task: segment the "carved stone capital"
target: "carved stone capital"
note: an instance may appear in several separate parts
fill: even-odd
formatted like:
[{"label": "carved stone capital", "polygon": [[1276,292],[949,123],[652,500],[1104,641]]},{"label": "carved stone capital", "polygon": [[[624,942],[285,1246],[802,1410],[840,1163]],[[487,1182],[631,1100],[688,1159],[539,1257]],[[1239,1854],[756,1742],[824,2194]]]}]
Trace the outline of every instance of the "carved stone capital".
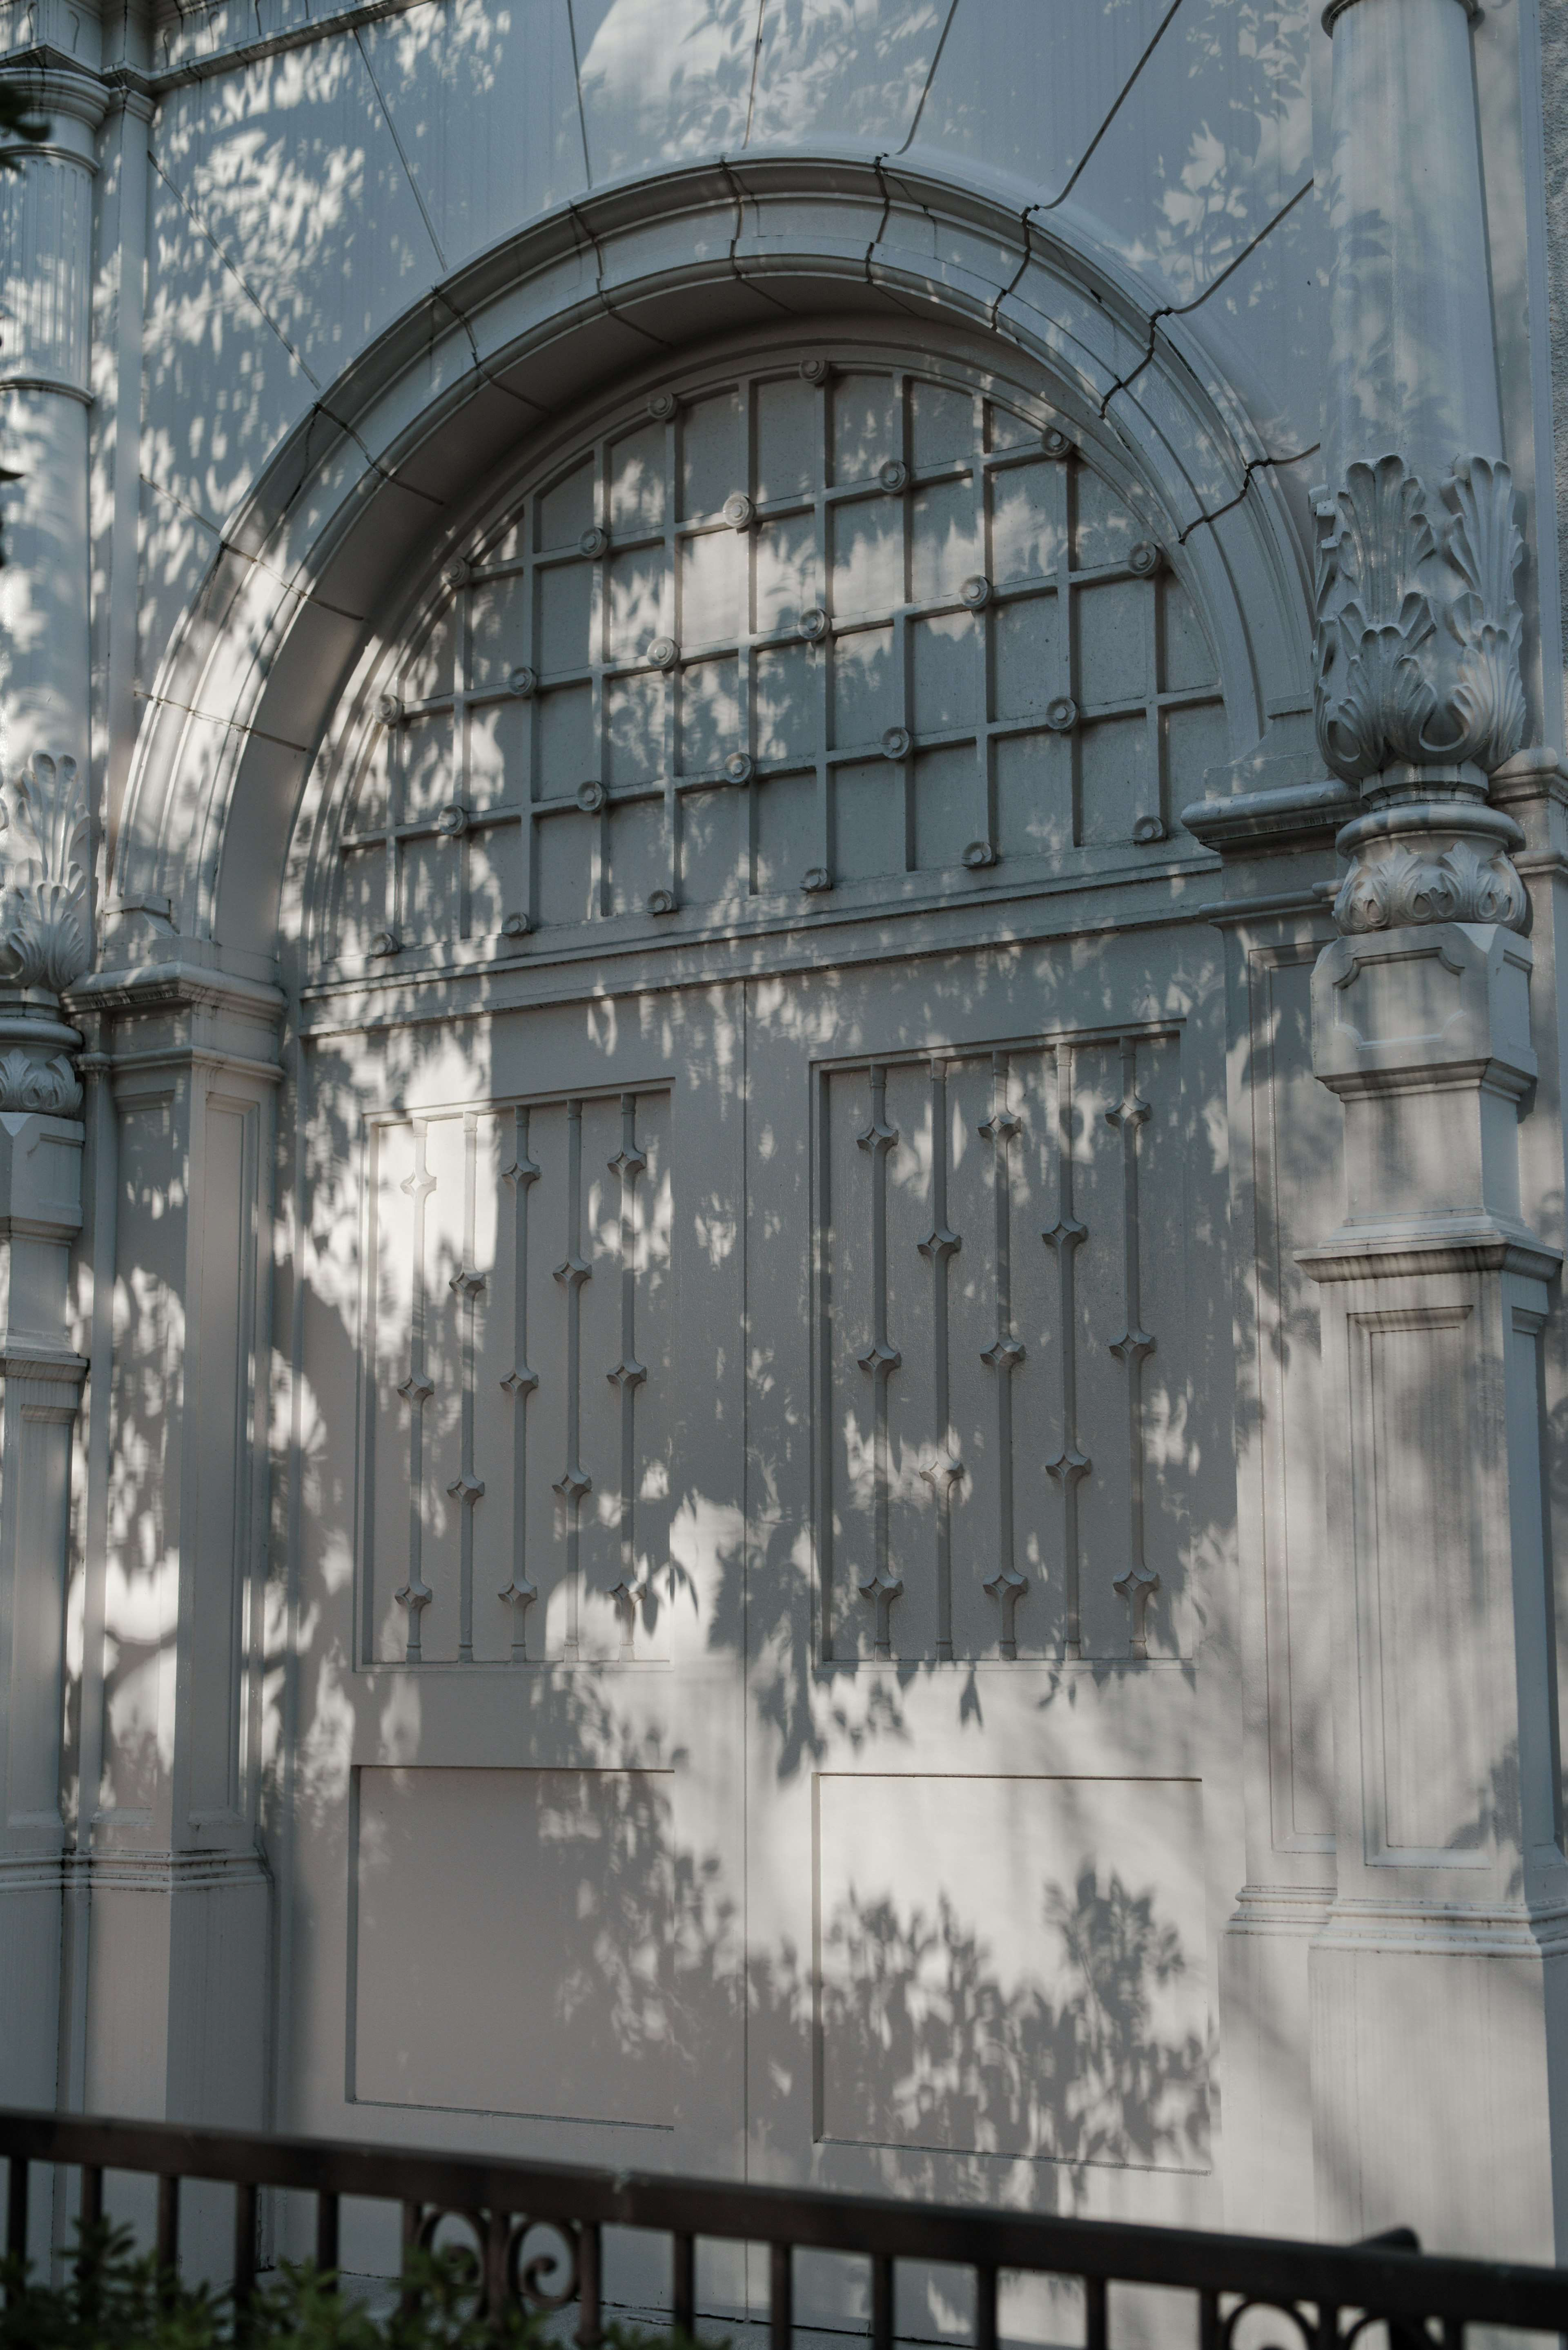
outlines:
[{"label": "carved stone capital", "polygon": [[1460,457],[1438,483],[1424,481],[1394,452],[1373,462],[1353,462],[1340,488],[1316,499],[1314,699],[1318,745],[1330,769],[1355,786],[1417,787],[1436,768],[1447,783],[1480,785],[1521,746],[1527,717],[1519,662],[1522,622],[1512,583],[1522,553],[1509,467],[1480,457]]},{"label": "carved stone capital", "polygon": [[87,864],[88,817],[85,781],[75,760],[36,754],[17,780],[0,793],[0,863],[3,867],[3,894],[0,898],[0,983],[10,989],[41,989],[57,996],[86,972],[90,961]]},{"label": "carved stone capital", "polygon": [[1338,848],[1352,860],[1334,899],[1334,912],[1338,931],[1349,936],[1445,922],[1493,923],[1518,932],[1529,927],[1529,895],[1507,852],[1522,846],[1524,836],[1513,819],[1483,805],[1424,801],[1380,810],[1354,821],[1338,835]]}]

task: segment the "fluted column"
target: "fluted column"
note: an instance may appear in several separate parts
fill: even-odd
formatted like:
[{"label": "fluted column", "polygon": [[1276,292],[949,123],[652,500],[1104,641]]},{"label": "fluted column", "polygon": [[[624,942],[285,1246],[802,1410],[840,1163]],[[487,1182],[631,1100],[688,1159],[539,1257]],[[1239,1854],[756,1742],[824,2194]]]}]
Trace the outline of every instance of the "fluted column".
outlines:
[{"label": "fluted column", "polygon": [[81,1222],[82,1090],[73,1057],[81,1037],[63,1018],[58,992],[82,972],[88,961],[86,784],[77,763],[39,754],[0,791],[0,1693],[5,1721],[0,1742],[0,1980],[5,1982],[9,2021],[0,2059],[0,2099],[39,2106],[54,2102],[65,1840],[60,1773],[72,1430],[86,1365],[69,1344],[69,1254]]},{"label": "fluted column", "polygon": [[1552,2260],[1563,2241],[1568,1918],[1543,1522],[1540,1343],[1559,1262],[1521,1219],[1518,1134],[1537,1072],[1530,1029],[1529,898],[1510,857],[1523,835],[1486,790],[1526,731],[1515,577],[1523,550],[1501,432],[1467,0],[1337,0],[1324,14],[1334,41],[1331,481],[1316,498],[1316,724],[1323,758],[1361,801],[1337,841],[1347,865],[1333,905],[1338,933],[1313,973],[1313,1066],[1345,1106],[1344,1220],[1300,1260],[1323,1285],[1328,1528],[1334,1610],[1336,1895],[1310,1958],[1316,2225],[1330,2235],[1411,2221],[1433,2246]]},{"label": "fluted column", "polygon": [[44,144],[20,150],[19,166],[0,175],[0,391],[4,392],[3,462],[22,477],[5,492],[5,568],[0,575],[0,764],[8,777],[20,774],[35,752],[75,759],[87,773],[89,689],[88,432],[93,133],[105,110],[108,92],[96,76],[64,68],[27,70],[24,82],[30,103],[51,125]]}]

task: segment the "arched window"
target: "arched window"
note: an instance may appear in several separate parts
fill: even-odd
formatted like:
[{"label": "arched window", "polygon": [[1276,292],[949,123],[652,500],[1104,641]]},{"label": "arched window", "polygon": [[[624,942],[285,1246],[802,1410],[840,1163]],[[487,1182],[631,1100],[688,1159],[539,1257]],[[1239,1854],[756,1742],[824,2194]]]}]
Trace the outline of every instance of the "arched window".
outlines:
[{"label": "arched window", "polygon": [[923,358],[865,344],[692,370],[606,413],[593,435],[554,446],[470,528],[381,670],[340,836],[333,959],[532,951],[609,922],[627,931],[798,920],[813,905],[880,910],[1003,879],[1064,881],[1155,851],[1227,745],[1216,661],[1168,546],[1046,403],[958,359]]}]

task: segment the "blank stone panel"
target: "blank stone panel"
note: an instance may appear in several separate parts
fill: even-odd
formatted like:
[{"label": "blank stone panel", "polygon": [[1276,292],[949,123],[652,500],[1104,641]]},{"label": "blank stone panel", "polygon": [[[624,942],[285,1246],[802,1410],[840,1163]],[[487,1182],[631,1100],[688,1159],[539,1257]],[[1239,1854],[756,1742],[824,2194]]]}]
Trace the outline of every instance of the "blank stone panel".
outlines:
[{"label": "blank stone panel", "polygon": [[997,844],[1002,854],[1048,858],[1058,861],[1073,847],[1072,749],[1068,739],[1044,731],[1001,739],[992,754],[997,812]]},{"label": "blank stone panel", "polygon": [[1064,555],[1064,467],[1059,463],[1044,462],[1039,464],[1016,466],[992,478],[991,485],[992,576],[1000,586],[1019,579],[1054,574]]},{"label": "blank stone panel", "polygon": [[1132,547],[1143,536],[1132,516],[1106,483],[1087,466],[1079,465],[1073,468],[1075,515],[1073,558],[1075,568],[1085,569],[1125,562]]},{"label": "blank stone panel", "polygon": [[994,452],[1004,452],[1037,444],[1041,437],[1041,427],[1031,418],[990,400],[986,405],[987,448]]},{"label": "blank stone panel", "polygon": [[1060,646],[1061,608],[1055,595],[1039,595],[999,607],[992,619],[992,714],[1000,719],[1038,715],[1065,685]]},{"label": "blank stone panel", "polygon": [[832,436],[832,484],[840,486],[871,479],[886,461],[901,458],[903,436],[892,376],[862,372],[836,373],[831,383]]},{"label": "blank stone panel", "polygon": [[679,679],[680,729],[678,756],[680,771],[686,775],[709,773],[722,765],[730,755],[747,747],[742,743],[736,661],[732,658],[685,665]]},{"label": "blank stone panel", "polygon": [[367,756],[349,795],[345,829],[351,834],[384,825],[390,802],[389,774],[395,763],[399,735],[388,728],[378,726],[372,734]]},{"label": "blank stone panel", "polygon": [[832,605],[836,618],[844,619],[889,608],[903,600],[903,515],[901,499],[883,495],[838,505],[832,513],[831,532],[833,555],[831,578]]},{"label": "blank stone panel", "polygon": [[[371,1768],[358,1773],[354,1862],[353,2094],[359,2101],[402,2106],[668,2126],[674,2118],[668,1967],[674,1926],[669,1774],[632,1771]],[[530,2028],[474,2031],[475,2018],[505,2019],[516,2011],[520,1985],[526,1985]]]},{"label": "blank stone panel", "polygon": [[589,660],[590,611],[593,583],[591,568],[586,562],[556,565],[535,576],[535,666],[543,675],[585,669]]},{"label": "blank stone panel", "polygon": [[742,889],[744,801],[734,791],[718,790],[684,794],[680,806],[680,894],[683,902],[712,904],[732,900]]},{"label": "blank stone panel", "polygon": [[641,548],[612,556],[607,570],[609,613],[608,658],[620,660],[645,656],[651,643],[673,625],[668,567],[663,546]]},{"label": "blank stone panel", "polygon": [[771,777],[756,795],[754,888],[762,894],[797,891],[804,874],[815,860],[817,788],[815,776],[782,775]]},{"label": "blank stone panel", "polygon": [[400,690],[406,699],[418,702],[452,691],[460,632],[455,605],[449,602],[439,614],[423,640],[410,652],[402,670]]},{"label": "blank stone panel", "polygon": [[815,1893],[822,1933],[817,2011],[825,2137],[853,2143],[1146,2169],[1205,2169],[1209,2152],[1208,1978],[1201,1785],[1183,1779],[938,1776],[865,1773],[823,1776]]},{"label": "blank stone panel", "polygon": [[756,755],[767,762],[811,758],[820,736],[819,707],[824,655],[813,647],[803,644],[760,650],[757,656],[755,696]]},{"label": "blank stone panel", "polygon": [[528,583],[523,575],[514,573],[506,577],[476,580],[469,593],[469,685],[482,690],[504,683],[512,669],[522,660]]},{"label": "blank stone panel", "polygon": [[537,883],[536,919],[545,925],[576,925],[590,920],[594,911],[591,885],[597,827],[566,815],[539,825],[536,832]]},{"label": "blank stone panel", "polygon": [[909,387],[910,444],[912,462],[919,468],[971,457],[975,445],[974,396],[950,385],[916,380]]},{"label": "blank stone panel", "polygon": [[914,764],[916,866],[923,869],[960,865],[965,847],[976,837],[979,801],[976,757],[972,749],[947,748],[917,754]]},{"label": "blank stone panel", "polygon": [[742,536],[726,528],[684,540],[680,552],[680,641],[688,649],[722,642],[732,643],[746,629],[748,590],[746,571],[747,542]]},{"label": "blank stone panel", "polygon": [[576,545],[583,532],[593,524],[594,467],[585,461],[540,494],[537,501],[537,546],[541,552]]},{"label": "blank stone panel", "polygon": [[438,836],[408,841],[404,848],[398,934],[413,941],[431,942],[462,935],[460,853],[452,840]]},{"label": "blank stone panel", "polygon": [[484,704],[469,712],[467,721],[468,806],[483,810],[517,800],[524,773],[524,742],[533,717],[526,702],[510,700]]},{"label": "blank stone panel", "polygon": [[1079,839],[1086,845],[1130,842],[1138,819],[1159,815],[1158,796],[1149,754],[1147,721],[1142,717],[1109,720],[1084,727],[1078,738],[1080,764]]},{"label": "blank stone panel", "polygon": [[367,952],[374,938],[389,926],[385,895],[387,863],[385,849],[378,843],[369,847],[347,850],[344,855],[338,908],[337,952],[345,956],[360,956]]},{"label": "blank stone panel", "polygon": [[664,748],[664,707],[669,689],[663,673],[645,671],[607,683],[605,691],[606,730],[606,780],[615,786],[648,782],[660,772]]},{"label": "blank stone panel", "polygon": [[536,797],[550,797],[571,792],[597,769],[597,758],[593,738],[591,690],[585,684],[540,693],[536,704]]},{"label": "blank stone panel", "polygon": [[663,529],[667,514],[666,426],[651,422],[611,444],[610,458],[609,525],[611,533],[633,536]]},{"label": "blank stone panel", "polygon": [[1168,691],[1215,683],[1217,675],[1214,659],[1189,594],[1179,580],[1166,576],[1159,583],[1161,630],[1161,687]]},{"label": "blank stone panel", "polygon": [[960,595],[964,580],[983,569],[976,543],[973,496],[968,482],[940,483],[916,493],[910,501],[911,583],[915,601],[921,602],[954,599]]},{"label": "blank stone panel", "polygon": [[400,814],[405,822],[432,814],[455,796],[458,779],[453,757],[452,720],[449,712],[411,720],[402,731],[400,741]]},{"label": "blank stone panel", "polygon": [[669,886],[661,800],[642,800],[612,807],[608,817],[609,863],[613,910],[642,913],[652,890]]},{"label": "blank stone panel", "polygon": [[834,868],[845,883],[903,870],[905,795],[902,764],[878,759],[837,767],[834,781]]},{"label": "blank stone panel", "polygon": [[1127,579],[1077,589],[1076,630],[1079,696],[1085,706],[1146,697],[1155,690],[1149,664],[1150,606],[1154,591],[1145,580]]},{"label": "blank stone panel", "polygon": [[466,930],[469,936],[482,937],[497,935],[508,916],[525,911],[520,827],[513,822],[471,831],[467,839],[469,910]]},{"label": "blank stone panel", "polygon": [[758,383],[754,391],[754,467],[753,494],[759,500],[773,501],[810,494],[821,476],[821,437],[818,421],[818,395],[815,388],[794,375]]},{"label": "blank stone panel", "polygon": [[836,639],[831,655],[833,739],[836,746],[846,748],[874,744],[888,727],[898,722],[902,699],[894,664],[895,646],[891,627],[857,631]]},{"label": "blank stone panel", "polygon": [[977,621],[968,611],[944,613],[912,622],[909,629],[913,693],[913,726],[920,733],[971,727],[976,723],[979,683],[976,656]]},{"label": "blank stone panel", "polygon": [[1225,762],[1230,755],[1225,711],[1218,702],[1188,709],[1172,709],[1163,713],[1169,804],[1175,811],[1205,795],[1206,771]]},{"label": "blank stone panel", "polygon": [[728,390],[714,397],[694,401],[683,411],[680,421],[680,517],[684,520],[719,513],[728,496],[743,487],[744,462],[741,402],[737,391]]},{"label": "blank stone panel", "polygon": [[819,604],[823,591],[822,572],[812,515],[784,517],[761,525],[754,533],[755,626],[760,634],[794,626],[803,611]]}]

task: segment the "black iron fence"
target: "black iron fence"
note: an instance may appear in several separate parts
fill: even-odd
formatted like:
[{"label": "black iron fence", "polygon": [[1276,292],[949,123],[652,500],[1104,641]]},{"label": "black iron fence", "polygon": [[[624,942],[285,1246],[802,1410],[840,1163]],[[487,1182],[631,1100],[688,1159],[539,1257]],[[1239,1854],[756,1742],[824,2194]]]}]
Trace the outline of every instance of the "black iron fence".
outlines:
[{"label": "black iron fence", "polygon": [[973,2274],[975,2350],[997,2350],[999,2280],[1005,2272],[1077,2281],[1083,2294],[1085,2350],[1110,2350],[1109,2289],[1117,2284],[1170,2289],[1192,2297],[1199,2350],[1230,2350],[1248,2312],[1267,2312],[1277,2350],[1346,2350],[1382,2326],[1391,2350],[1458,2350],[1470,2324],[1568,2336],[1568,2271],[1423,2254],[1409,2230],[1342,2246],[489,2158],[0,2109],[0,2155],[9,2160],[7,2250],[26,2251],[30,2166],[68,2166],[80,2169],[79,2216],[89,2222],[103,2216],[105,2172],[140,2174],[157,2180],[157,2252],[169,2266],[178,2261],[182,2181],[227,2182],[234,2188],[233,2292],[242,2306],[255,2289],[258,2192],[270,2187],[316,2198],[317,2265],[337,2271],[341,2199],[373,2199],[401,2205],[403,2245],[431,2245],[443,2220],[460,2220],[473,2246],[474,2290],[482,2308],[562,2309],[576,2303],[579,2350],[595,2350],[603,2335],[602,2254],[606,2229],[655,2231],[671,2241],[670,2322],[688,2336],[695,2331],[695,2251],[700,2239],[769,2248],[771,2350],[791,2350],[794,2253],[805,2250],[861,2257],[869,2263],[872,2350],[891,2350],[896,2263],[950,2264]]}]

